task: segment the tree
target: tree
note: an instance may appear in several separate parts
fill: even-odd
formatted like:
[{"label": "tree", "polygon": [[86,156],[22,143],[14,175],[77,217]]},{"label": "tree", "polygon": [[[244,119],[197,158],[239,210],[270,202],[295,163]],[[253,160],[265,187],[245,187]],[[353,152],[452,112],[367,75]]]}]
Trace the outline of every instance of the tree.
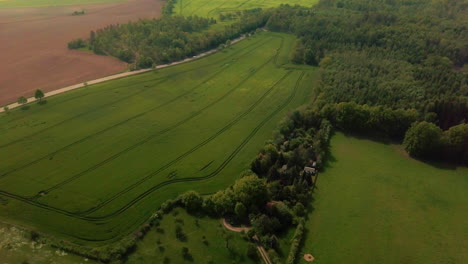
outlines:
[{"label": "tree", "polygon": [[236,182],[233,188],[234,196],[236,200],[242,202],[244,205],[263,206],[265,205],[269,198],[268,193],[267,186],[264,180],[259,178],[255,175],[251,175],[242,178]]},{"label": "tree", "polygon": [[22,97],[19,97],[17,103],[22,105],[26,104],[28,100],[24,96],[20,96]]},{"label": "tree", "polygon": [[436,151],[439,149],[442,132],[442,130],[434,124],[424,121],[423,122],[415,123],[410,127],[406,133],[404,140],[403,145],[405,149],[411,156],[425,158],[433,157]]},{"label": "tree", "polygon": [[248,243],[246,255],[253,260],[257,260],[258,258],[257,250],[257,246],[256,245],[252,243]]},{"label": "tree", "polygon": [[461,124],[452,127],[443,133],[444,157],[453,161],[460,162],[463,164],[468,164],[468,124]]},{"label": "tree", "polygon": [[193,191],[186,192],[188,193],[183,194],[181,200],[188,212],[193,213],[198,211],[202,208],[203,200],[203,199],[197,192]]},{"label": "tree", "polygon": [[37,100],[41,101],[44,96],[44,94],[41,90],[37,89],[34,96]]},{"label": "tree", "polygon": [[237,202],[235,208],[235,213],[239,219],[245,219],[247,215],[247,209],[242,202]]},{"label": "tree", "polygon": [[8,113],[9,109],[9,107],[8,106],[4,106],[4,108],[3,108],[5,113]]}]

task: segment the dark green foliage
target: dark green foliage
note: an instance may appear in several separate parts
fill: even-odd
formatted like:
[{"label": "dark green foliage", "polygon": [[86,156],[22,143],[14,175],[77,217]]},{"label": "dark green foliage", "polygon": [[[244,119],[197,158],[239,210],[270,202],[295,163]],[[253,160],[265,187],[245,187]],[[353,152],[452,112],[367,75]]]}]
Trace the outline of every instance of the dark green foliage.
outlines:
[{"label": "dark green foliage", "polygon": [[173,10],[175,6],[177,0],[166,0],[166,3],[163,5],[162,10],[162,14],[168,16],[173,14]]},{"label": "dark green foliage", "polygon": [[[91,32],[88,41],[89,49],[98,54],[106,54],[116,57],[125,62],[132,63],[133,68],[149,68],[156,64],[162,64],[184,59],[216,47],[240,36],[244,33],[250,32],[266,24],[268,14],[260,10],[250,10],[241,12],[242,18],[238,22],[227,26],[222,30],[210,30],[209,26],[216,23],[215,19],[192,16],[187,17],[177,16],[165,16],[159,19],[145,19],[125,24],[113,25]],[[69,48],[80,48],[86,45],[85,41],[79,39],[69,43]],[[173,0],[168,0],[163,11],[168,14],[172,13]]]},{"label": "dark green foliage", "polygon": [[301,220],[298,225],[297,224],[296,230],[292,239],[289,253],[286,262],[286,264],[291,264],[295,263],[297,255],[298,255],[304,234],[304,219],[301,219]]},{"label": "dark green foliage", "polygon": [[182,204],[184,205],[188,212],[192,213],[196,213],[197,212],[202,208],[203,200],[203,199],[197,192],[193,191],[190,191],[182,195],[181,200]]},{"label": "dark green foliage", "polygon": [[177,239],[183,242],[185,242],[187,240],[187,236],[186,235],[183,231],[181,227],[182,226],[177,225],[176,228],[175,232],[176,236]]},{"label": "dark green foliage", "polygon": [[444,132],[442,140],[443,144],[443,151],[442,155],[447,160],[456,161],[462,164],[468,165],[468,124],[460,124],[452,127],[448,130]]},{"label": "dark green foliage", "polygon": [[235,183],[233,187],[233,193],[236,200],[242,203],[251,207],[259,207],[264,206],[269,199],[268,194],[267,187],[265,181],[259,178],[255,175],[251,175],[242,178]]},{"label": "dark green foliage", "polygon": [[258,253],[257,246],[255,244],[251,243],[249,243],[247,247],[246,255],[250,258],[254,260],[256,260],[258,259],[258,255],[257,251]]},{"label": "dark green foliage", "polygon": [[77,49],[81,48],[86,47],[86,43],[83,39],[79,38],[78,39],[70,41],[68,44],[68,49]]},{"label": "dark green foliage", "polygon": [[270,29],[295,33],[300,38],[292,57],[294,62],[321,66],[322,71],[320,88],[321,96],[327,103],[352,102],[359,104],[380,105],[392,108],[414,108],[424,116],[431,117],[427,121],[434,122],[445,130],[468,119],[468,80],[466,72],[458,70],[468,61],[468,43],[466,5],[461,1],[442,1],[406,0],[384,1],[348,0],[322,0],[313,9],[284,5],[273,11],[267,25]]},{"label": "dark green foliage", "polygon": [[23,96],[22,96],[18,98],[17,103],[23,105],[27,103],[27,98],[26,98]]},{"label": "dark green foliage", "polygon": [[415,157],[426,158],[434,157],[440,149],[441,142],[442,130],[434,124],[424,121],[417,123],[413,124],[407,132],[405,136],[403,144],[407,152],[411,155]]},{"label": "dark green foliage", "polygon": [[43,96],[44,98],[44,93],[40,90],[38,88],[35,92],[35,93],[34,97],[39,100],[42,100]]}]

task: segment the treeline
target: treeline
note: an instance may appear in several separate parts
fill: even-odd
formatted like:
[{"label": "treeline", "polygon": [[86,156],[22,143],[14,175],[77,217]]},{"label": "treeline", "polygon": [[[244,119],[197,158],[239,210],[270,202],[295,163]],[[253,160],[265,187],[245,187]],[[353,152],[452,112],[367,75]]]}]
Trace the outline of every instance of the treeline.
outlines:
[{"label": "treeline", "polygon": [[162,10],[162,14],[168,16],[173,14],[174,12],[173,10],[177,1],[178,0],[166,0],[166,3],[163,5]]},{"label": "treeline", "polygon": [[216,23],[215,19],[192,16],[187,17],[177,16],[165,16],[159,19],[146,19],[119,25],[111,25],[90,33],[90,37],[86,40],[74,40],[69,43],[69,48],[80,48],[85,46],[97,54],[114,56],[130,64],[135,68],[148,68],[158,64],[162,64],[183,59],[217,47],[248,32],[252,32],[266,24],[269,15],[259,9],[242,11],[242,18],[237,22],[227,26],[222,30],[209,29],[209,26]]},{"label": "treeline", "polygon": [[324,0],[312,8],[294,7],[285,5],[273,11],[267,25],[269,29],[290,32],[298,36],[299,40],[292,56],[294,62],[321,66],[322,71],[320,91],[324,100],[331,103],[347,101],[376,106],[381,105],[392,108],[413,108],[425,115],[427,119],[445,129],[468,120],[468,80],[466,71],[460,70],[468,60],[467,4],[462,1],[388,0]]}]

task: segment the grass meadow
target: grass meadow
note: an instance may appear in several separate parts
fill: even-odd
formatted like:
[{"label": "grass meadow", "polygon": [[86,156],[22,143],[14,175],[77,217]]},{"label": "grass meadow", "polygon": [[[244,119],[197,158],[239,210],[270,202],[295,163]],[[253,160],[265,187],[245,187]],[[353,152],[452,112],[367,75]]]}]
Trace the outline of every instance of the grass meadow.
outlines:
[{"label": "grass meadow", "polygon": [[219,14],[257,8],[265,8],[276,7],[282,4],[299,5],[311,7],[319,1],[317,0],[214,0],[216,1],[208,0],[178,0],[173,11],[177,14],[187,16],[195,15],[218,18]]},{"label": "grass meadow", "polygon": [[446,264],[464,263],[468,257],[468,250],[465,244],[468,227],[466,220],[468,216],[467,210],[468,198],[466,191],[468,187],[468,168],[453,168],[435,167],[408,157],[400,145],[388,145],[367,140],[350,137],[338,133],[332,138],[331,147],[332,159],[325,171],[319,176],[317,188],[314,195],[313,211],[309,215],[307,226],[308,230],[299,263],[307,263],[302,258],[302,254],[311,253],[315,258],[314,263],[322,264],[361,263],[379,263]]},{"label": "grass meadow", "polygon": [[0,8],[12,8],[35,7],[42,7],[57,6],[76,5],[80,5],[100,3],[105,3],[125,1],[126,0],[0,0]]},{"label": "grass meadow", "polygon": [[92,86],[47,99],[46,105],[30,104],[26,110],[18,109],[0,117],[0,217],[17,224],[64,237],[77,243],[90,244],[108,243],[130,233],[140,225],[165,201],[189,190],[195,190],[203,194],[212,193],[233,183],[246,168],[286,113],[309,100],[311,88],[317,73],[313,67],[287,68],[290,48],[295,40],[293,36],[266,32],[243,41],[223,51],[196,61]]},{"label": "grass meadow", "polygon": [[[146,235],[144,239],[137,244],[137,249],[129,258],[127,264],[154,263],[237,263],[250,264],[256,262],[247,257],[246,254],[248,241],[244,240],[240,233],[236,233],[228,230],[223,227],[220,219],[214,219],[206,217],[196,217],[189,215],[184,209],[178,208],[169,214],[165,215],[160,222],[160,226],[154,228]],[[192,261],[187,261],[183,256],[181,249],[187,246],[192,257]],[[181,240],[176,237],[176,229],[178,225],[187,238]],[[226,247],[226,236],[228,240],[229,251]]]}]

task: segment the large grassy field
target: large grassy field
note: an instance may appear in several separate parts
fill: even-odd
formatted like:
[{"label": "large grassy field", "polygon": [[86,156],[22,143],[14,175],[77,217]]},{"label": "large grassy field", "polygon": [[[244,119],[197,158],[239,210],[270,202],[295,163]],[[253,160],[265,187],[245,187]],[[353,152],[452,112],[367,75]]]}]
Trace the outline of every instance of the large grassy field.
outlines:
[{"label": "large grassy field", "polygon": [[41,7],[54,6],[75,5],[82,5],[87,4],[104,3],[124,1],[126,0],[0,0],[0,8],[4,8],[27,7]]},{"label": "large grassy field", "polygon": [[[468,168],[438,168],[407,157],[400,145],[387,145],[337,134],[333,137],[331,151],[333,158],[325,172],[318,177],[318,188],[315,194],[314,210],[310,213],[307,225],[308,231],[302,254],[310,253],[316,257],[315,263],[325,264],[358,263],[372,263],[389,264],[400,263],[423,264],[433,263],[458,264],[465,263],[468,258],[468,249],[466,245],[468,211],[467,210]],[[300,255],[301,263],[306,263]]]},{"label": "large grassy field", "polygon": [[174,9],[174,13],[186,16],[196,15],[201,16],[205,16],[218,18],[219,14],[256,8],[265,8],[276,7],[282,4],[309,6],[316,4],[319,0],[178,0]]},{"label": "large grassy field", "polygon": [[297,69],[287,67],[289,53],[295,40],[293,36],[266,32],[243,41],[221,52],[193,62],[80,89],[47,100],[47,105],[32,104],[27,110],[16,110],[0,117],[0,218],[83,243],[107,243],[131,232],[148,218],[164,201],[188,190],[211,193],[232,184],[242,170],[248,168],[252,159],[272,133],[278,122],[290,110],[306,102],[310,95],[310,87],[316,76],[314,68],[304,67]]}]

